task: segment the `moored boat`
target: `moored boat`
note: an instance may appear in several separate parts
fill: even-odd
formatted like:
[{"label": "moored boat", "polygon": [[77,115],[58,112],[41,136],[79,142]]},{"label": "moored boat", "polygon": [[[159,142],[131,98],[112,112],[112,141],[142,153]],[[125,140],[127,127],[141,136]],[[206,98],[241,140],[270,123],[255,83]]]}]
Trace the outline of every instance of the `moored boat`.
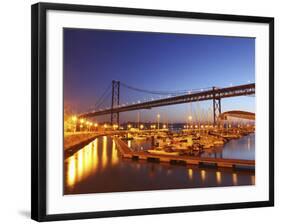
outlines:
[{"label": "moored boat", "polygon": [[171,151],[167,151],[159,149],[154,149],[152,150],[147,150],[149,153],[163,155],[169,155],[178,156],[179,154],[179,152]]}]

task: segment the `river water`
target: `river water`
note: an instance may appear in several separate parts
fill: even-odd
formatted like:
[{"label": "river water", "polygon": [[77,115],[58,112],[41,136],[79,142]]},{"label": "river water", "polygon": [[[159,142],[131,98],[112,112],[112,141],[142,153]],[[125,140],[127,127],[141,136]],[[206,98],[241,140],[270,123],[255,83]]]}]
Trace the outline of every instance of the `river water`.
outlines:
[{"label": "river water", "polygon": [[[255,172],[250,170],[234,170],[230,168],[220,168],[206,167],[174,165],[167,163],[155,163],[143,161],[136,161],[129,159],[123,159],[121,158],[114,142],[110,137],[103,136],[96,139],[75,153],[64,161],[64,194],[73,194],[96,193],[132,191],[155,190],[188,188],[211,187],[245,185],[251,185],[255,184]],[[222,147],[206,151],[202,156],[221,158],[250,159],[255,159],[255,134],[250,134],[239,139],[231,140]],[[133,141],[128,142],[129,146],[135,150],[142,150],[150,147],[150,141],[144,140]]]}]

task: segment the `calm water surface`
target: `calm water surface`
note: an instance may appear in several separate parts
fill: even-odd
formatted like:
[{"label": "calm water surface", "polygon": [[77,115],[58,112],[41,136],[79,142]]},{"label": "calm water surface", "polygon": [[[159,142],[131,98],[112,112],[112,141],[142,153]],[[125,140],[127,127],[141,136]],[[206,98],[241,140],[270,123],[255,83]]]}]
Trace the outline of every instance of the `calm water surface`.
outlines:
[{"label": "calm water surface", "polygon": [[[65,174],[64,183],[64,194],[71,194],[113,192],[150,190],[171,189],[188,188],[226,186],[245,185],[251,185],[255,184],[255,175],[254,171],[240,170],[236,170],[224,168],[210,168],[194,166],[187,166],[173,165],[166,163],[154,163],[143,161],[137,161],[122,159],[119,154],[114,141],[109,137],[104,136],[96,139],[65,160],[64,165]],[[216,157],[221,158],[255,159],[255,134],[250,134],[239,139],[230,141],[222,147],[209,150],[200,156]],[[128,141],[128,145],[135,150],[142,150],[147,149],[152,145],[149,140]]]}]

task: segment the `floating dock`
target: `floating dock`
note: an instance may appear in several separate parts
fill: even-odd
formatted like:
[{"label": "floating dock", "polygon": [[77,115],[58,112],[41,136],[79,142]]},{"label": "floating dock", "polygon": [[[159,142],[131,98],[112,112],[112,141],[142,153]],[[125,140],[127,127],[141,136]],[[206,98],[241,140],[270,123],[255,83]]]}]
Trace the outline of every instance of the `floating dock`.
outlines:
[{"label": "floating dock", "polygon": [[166,155],[156,154],[145,152],[133,152],[127,145],[127,144],[117,137],[115,135],[113,138],[117,146],[117,147],[121,154],[123,158],[127,158],[139,160],[144,160],[158,162],[164,162],[180,164],[183,164],[202,165],[219,167],[238,168],[244,168],[253,169],[255,166],[255,160],[230,159],[220,158],[197,157],[189,156],[184,156]]}]

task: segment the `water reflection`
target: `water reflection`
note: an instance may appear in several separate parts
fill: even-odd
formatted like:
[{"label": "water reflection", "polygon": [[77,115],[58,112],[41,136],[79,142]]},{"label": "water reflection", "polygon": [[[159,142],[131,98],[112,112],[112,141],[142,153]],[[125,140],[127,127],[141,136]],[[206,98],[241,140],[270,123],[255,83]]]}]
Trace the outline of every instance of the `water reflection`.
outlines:
[{"label": "water reflection", "polygon": [[92,147],[93,151],[92,155],[93,154],[92,158],[93,160],[93,165],[92,163],[93,167],[93,172],[95,172],[97,170],[98,166],[98,161],[99,163],[98,156],[98,139],[95,139],[93,142]]},{"label": "water reflection", "polygon": [[235,173],[233,173],[232,176],[233,185],[238,185],[237,176],[237,174]]},{"label": "water reflection", "polygon": [[107,164],[107,136],[103,136],[103,140],[102,153],[102,168],[104,168]]},{"label": "water reflection", "polygon": [[255,185],[255,176],[253,174],[251,177],[251,184],[254,185]]},{"label": "water reflection", "polygon": [[205,170],[201,170],[201,178],[202,182],[204,182],[206,178],[206,171]]},{"label": "water reflection", "polygon": [[221,184],[221,173],[222,172],[218,171],[216,173],[216,180],[218,184]]},{"label": "water reflection", "polygon": [[193,178],[193,171],[190,167],[188,170],[188,175],[190,180],[194,179]]},{"label": "water reflection", "polygon": [[71,187],[77,182],[79,182],[86,178],[88,176],[92,174],[97,170],[98,166],[98,139],[95,139],[93,142],[87,145],[82,149],[78,151],[78,152],[66,159],[67,166],[67,170],[66,175],[67,173],[66,181],[68,186]]},{"label": "water reflection", "polygon": [[[104,136],[96,139],[71,156],[65,159],[65,184],[64,190],[65,194],[76,194],[87,193],[110,192],[151,190],[204,187],[243,185],[251,185],[255,184],[255,177],[254,172],[242,170],[233,171],[232,169],[227,169],[204,168],[193,165],[184,166],[174,165],[167,163],[152,163],[144,161],[133,161],[130,159],[121,159],[116,143],[110,137]],[[150,143],[144,140],[144,144],[131,142],[131,147],[139,146],[147,148]],[[250,140],[250,144],[254,143]]]},{"label": "water reflection", "polygon": [[77,172],[78,180],[79,182],[82,178],[84,166],[83,165],[83,154],[84,150],[80,150],[80,152],[79,150],[77,154],[78,160],[78,168]]},{"label": "water reflection", "polygon": [[113,165],[117,164],[118,162],[118,152],[116,148],[116,144],[113,140],[112,145],[112,156],[111,161]]},{"label": "water reflection", "polygon": [[251,148],[251,140],[252,139],[248,138],[247,143],[247,149],[250,150]]},{"label": "water reflection", "polygon": [[76,167],[75,158],[73,157],[72,156],[69,160],[68,166],[67,181],[68,186],[71,187],[74,185],[76,176]]}]

